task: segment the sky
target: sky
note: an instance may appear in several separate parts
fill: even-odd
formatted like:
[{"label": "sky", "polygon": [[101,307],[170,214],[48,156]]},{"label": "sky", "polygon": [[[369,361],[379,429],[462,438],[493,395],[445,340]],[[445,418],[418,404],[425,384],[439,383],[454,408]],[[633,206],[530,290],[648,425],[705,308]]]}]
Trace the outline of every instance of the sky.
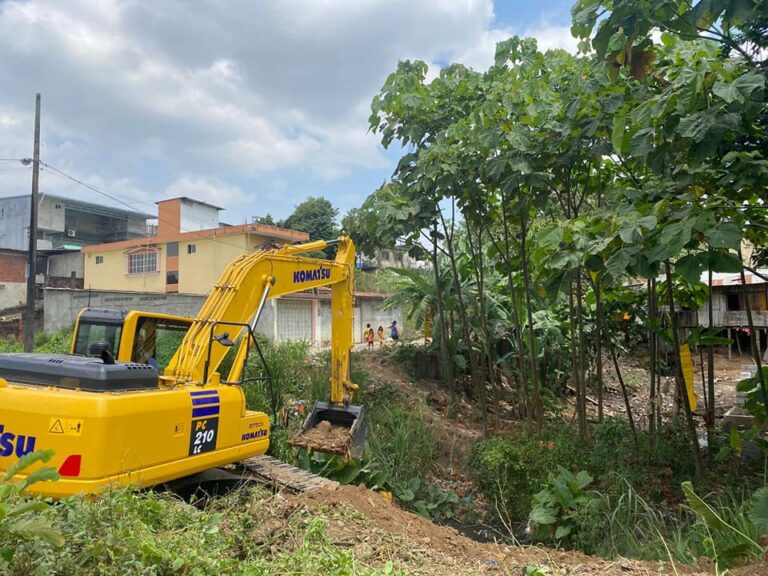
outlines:
[{"label": "sky", "polygon": [[[155,201],[184,195],[222,207],[221,220],[235,225],[258,216],[288,217],[305,198],[323,196],[339,209],[339,216],[356,207],[391,175],[402,151],[382,148],[376,135],[368,132],[369,104],[400,59],[419,59],[428,63],[432,74],[443,64],[457,61],[482,72],[491,64],[496,43],[513,35],[537,37],[540,49],[577,47],[569,32],[571,0],[117,0],[0,0],[0,197],[27,194],[31,191],[31,168],[17,161],[32,156],[35,92],[42,94],[40,191],[155,214]],[[108,196],[78,184],[64,174],[96,188]]]}]

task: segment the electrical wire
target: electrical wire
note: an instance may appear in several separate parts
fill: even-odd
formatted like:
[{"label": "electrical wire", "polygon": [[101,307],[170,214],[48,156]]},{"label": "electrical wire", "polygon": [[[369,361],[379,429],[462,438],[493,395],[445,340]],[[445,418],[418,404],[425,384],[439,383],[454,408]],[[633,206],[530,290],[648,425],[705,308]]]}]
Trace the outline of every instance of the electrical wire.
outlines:
[{"label": "electrical wire", "polygon": [[[52,174],[71,181],[90,190],[102,195],[118,203],[134,212],[141,212],[141,211],[124,201],[101,188],[83,181],[67,173],[62,170],[40,160],[40,167]],[[227,242],[210,235],[209,239],[220,245],[242,249],[242,245]],[[156,218],[158,221],[168,225],[175,226],[175,224],[160,218],[158,214]],[[147,233],[144,235],[148,245],[153,237]],[[181,233],[192,232],[188,230],[180,230]]]}]

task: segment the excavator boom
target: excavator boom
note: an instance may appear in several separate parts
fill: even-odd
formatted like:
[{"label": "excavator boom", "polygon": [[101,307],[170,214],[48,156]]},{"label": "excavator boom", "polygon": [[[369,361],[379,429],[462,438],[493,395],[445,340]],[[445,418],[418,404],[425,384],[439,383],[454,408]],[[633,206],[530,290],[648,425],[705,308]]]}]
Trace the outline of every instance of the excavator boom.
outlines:
[{"label": "excavator boom", "polygon": [[[232,262],[225,270],[192,324],[179,348],[161,378],[168,384],[204,383],[218,376],[217,370],[229,349],[219,343],[241,341],[226,383],[238,382],[243,372],[250,342],[246,334],[255,329],[266,301],[273,298],[325,286],[331,287],[331,371],[330,396],[327,402],[318,402],[303,425],[301,447],[326,451],[335,451],[357,455],[361,454],[366,432],[363,407],[351,405],[351,400],[358,386],[350,381],[349,360],[352,343],[352,320],[355,253],[353,241],[345,236],[333,241],[319,241],[244,255]],[[323,422],[349,430],[349,443],[315,444],[307,441],[307,432]],[[330,247],[337,246],[336,258],[332,261],[300,255]]]}]

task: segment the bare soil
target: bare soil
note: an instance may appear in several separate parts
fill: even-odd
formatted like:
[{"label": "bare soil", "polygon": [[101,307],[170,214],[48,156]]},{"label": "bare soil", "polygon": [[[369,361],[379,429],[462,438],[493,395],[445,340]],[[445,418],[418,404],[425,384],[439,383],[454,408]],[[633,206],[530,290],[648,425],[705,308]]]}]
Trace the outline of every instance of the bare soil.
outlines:
[{"label": "bare soil", "polygon": [[[744,376],[743,374],[754,362],[746,355],[740,357],[735,352],[729,360],[726,351],[717,350],[715,354],[715,414],[717,419],[722,418],[728,410],[739,404],[735,387]],[[646,428],[649,411],[650,374],[647,368],[647,359],[629,355],[619,358],[620,368],[627,387],[631,410],[636,421],[640,427]],[[604,393],[605,411],[606,415],[627,414],[619,382],[612,363],[609,358],[604,364],[603,370],[605,386]],[[694,354],[694,389],[698,398],[696,412],[703,415],[705,408],[706,357],[702,360],[699,354]],[[670,415],[675,412],[675,385],[674,376],[663,376],[661,380],[661,402],[663,415]],[[588,408],[591,412],[596,413],[596,406],[590,401]],[[699,418],[699,423],[703,425],[703,421]],[[596,399],[593,393],[590,398]]]},{"label": "bare soil", "polygon": [[[360,486],[341,486],[297,495],[278,494],[268,499],[255,501],[251,505],[253,515],[261,519],[253,538],[273,548],[276,553],[285,552],[287,547],[301,545],[289,537],[285,526],[319,516],[326,519],[326,537],[338,546],[352,550],[359,561],[370,566],[380,566],[390,560],[396,569],[412,574],[449,575],[492,574],[524,574],[527,566],[548,570],[552,576],[581,576],[601,574],[611,576],[674,574],[687,575],[712,574],[713,569],[622,559],[610,561],[581,554],[531,546],[516,546],[476,542],[465,537],[452,528],[436,525],[414,514],[401,510],[382,495]],[[751,572],[733,572],[742,576],[763,573],[753,571],[762,567],[753,566]]]},{"label": "bare soil", "polygon": [[[291,505],[310,514],[331,513],[328,534],[334,542],[349,545],[363,561],[394,557],[394,565],[410,574],[525,574],[526,566],[546,567],[552,576],[592,575],[715,574],[715,567],[703,559],[701,566],[694,567],[664,562],[646,562],[626,559],[606,560],[575,552],[554,550],[539,546],[512,546],[499,543],[482,543],[469,539],[450,527],[437,525],[394,505],[386,498],[361,486],[340,486],[290,498]],[[461,496],[478,491],[466,474],[468,453],[472,445],[482,434],[475,407],[465,401],[458,406],[456,419],[445,418],[448,396],[440,382],[422,379],[414,382],[386,347],[380,351],[359,353],[355,358],[365,366],[371,386],[394,385],[427,407],[429,420],[437,431],[441,448],[439,467],[431,480]],[[724,353],[716,356],[716,410],[720,416],[734,404],[736,383],[740,380],[747,357],[729,360]],[[626,357],[619,360],[623,376],[630,391],[630,403],[637,420],[644,418],[649,388],[649,374],[640,358]],[[604,367],[606,387],[604,397],[606,414],[622,414],[626,412],[619,385],[610,358]],[[671,414],[674,409],[674,378],[662,378],[663,410]],[[513,409],[500,401],[496,421],[500,429],[515,427]],[[729,570],[732,576],[768,575],[768,559],[765,563]],[[695,357],[696,390],[699,394],[701,412],[703,407],[699,358]],[[359,514],[353,522],[342,511],[351,509]]]},{"label": "bare soil", "polygon": [[327,421],[321,421],[315,426],[304,432],[300,432],[293,437],[290,443],[294,446],[301,447],[321,452],[327,452],[341,454],[345,454],[349,452],[351,441],[350,429],[342,426],[333,425]]}]

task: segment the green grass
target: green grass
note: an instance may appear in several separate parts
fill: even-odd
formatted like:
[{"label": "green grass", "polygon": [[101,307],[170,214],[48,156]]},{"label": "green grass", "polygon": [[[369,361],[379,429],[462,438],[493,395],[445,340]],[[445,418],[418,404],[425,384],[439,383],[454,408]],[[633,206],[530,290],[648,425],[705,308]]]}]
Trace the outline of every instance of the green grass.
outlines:
[{"label": "green grass", "polygon": [[396,574],[387,558],[371,564],[359,561],[353,552],[332,542],[326,534],[327,518],[320,516],[308,518],[297,515],[281,522],[279,532],[269,535],[274,540],[264,540],[263,515],[255,515],[250,507],[272,495],[259,489],[240,491],[226,498],[213,501],[202,511],[169,495],[120,491],[95,498],[68,498],[37,514],[37,518],[48,518],[64,537],[64,546],[55,546],[36,539],[24,539],[0,532],[0,549],[14,550],[9,560],[0,559],[0,573],[10,576],[52,576],[77,574],[83,576],[207,575],[328,574],[343,576]]}]

